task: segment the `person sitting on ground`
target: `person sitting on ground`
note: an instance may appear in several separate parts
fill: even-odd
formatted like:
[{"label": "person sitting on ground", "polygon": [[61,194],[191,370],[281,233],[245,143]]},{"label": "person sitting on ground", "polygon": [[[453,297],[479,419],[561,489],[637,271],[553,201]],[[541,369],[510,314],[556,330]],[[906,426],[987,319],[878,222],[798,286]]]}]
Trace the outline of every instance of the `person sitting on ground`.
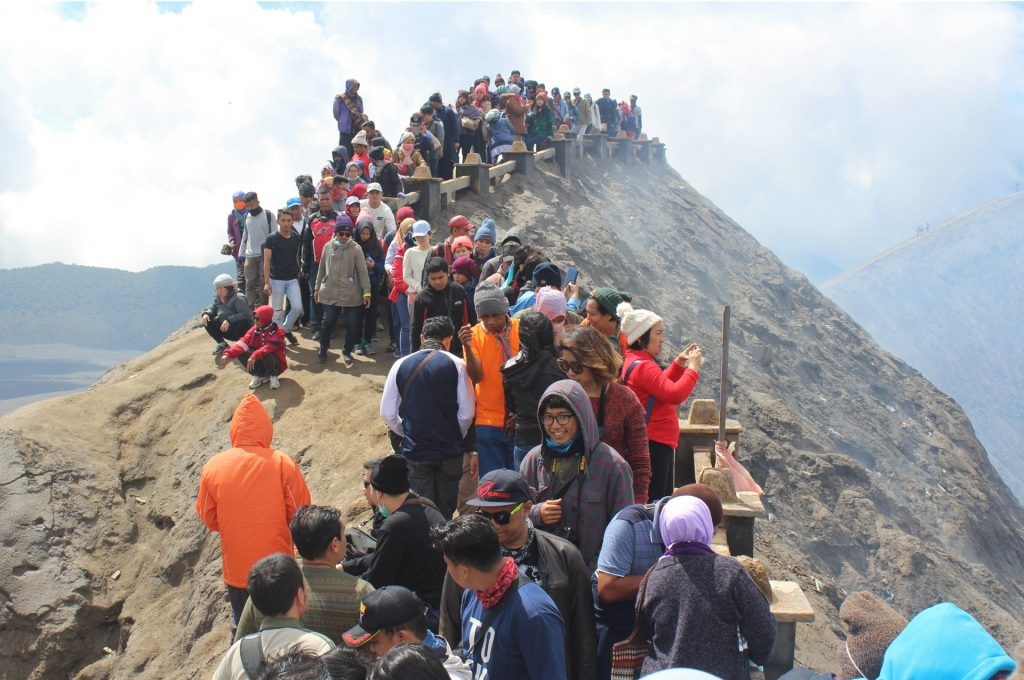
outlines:
[{"label": "person sitting on ground", "polygon": [[363,252],[369,276],[371,296],[370,305],[364,310],[360,341],[356,343],[355,353],[362,355],[374,355],[373,341],[376,334],[378,315],[378,310],[384,284],[384,253],[381,247],[380,239],[376,235],[372,221],[363,214],[357,224],[356,240]]},{"label": "person sitting on ground", "polygon": [[547,92],[539,91],[527,116],[528,132],[525,142],[529,150],[535,150],[538,144],[552,139],[555,131],[555,117],[551,109],[547,104]]},{"label": "person sitting on ground", "polygon": [[[439,316],[450,318],[454,329],[475,323],[475,315],[471,316],[466,304],[465,289],[450,280],[448,263],[440,257],[431,257],[426,260],[424,267],[424,275],[427,285],[420,290],[414,301],[411,320],[412,351],[418,351],[420,347],[419,337],[422,333],[424,324],[427,319]],[[456,336],[451,339],[449,351],[457,357],[462,357],[462,344]]]},{"label": "person sitting on ground", "polygon": [[698,381],[703,352],[696,343],[687,346],[665,370],[656,361],[663,348],[665,330],[662,318],[648,310],[636,309],[624,302],[617,307],[616,314],[622,319],[621,328],[626,335],[629,348],[624,357],[621,380],[623,384],[631,388],[645,409],[650,454],[651,480],[648,494],[650,498],[661,498],[672,492],[674,479],[673,459],[679,436],[678,408],[692,393]]},{"label": "person sitting on ground", "polygon": [[514,439],[506,429],[506,411],[501,367],[519,351],[518,319],[509,318],[507,298],[497,286],[486,282],[478,285],[475,294],[475,306],[479,322],[472,326],[463,326],[459,331],[469,376],[474,381],[476,397],[476,425],[479,474],[484,475],[497,468],[511,469],[514,464]]},{"label": "person sitting on ground", "polygon": [[445,566],[441,551],[431,544],[430,527],[444,525],[445,519],[432,502],[410,491],[408,462],[405,457],[392,455],[384,458],[372,476],[371,487],[375,495],[375,500],[386,518],[380,529],[380,537],[363,578],[377,589],[387,585],[401,585],[415,592],[428,606],[428,626],[436,630]]},{"label": "person sitting on ground", "polygon": [[213,281],[215,296],[213,302],[200,316],[200,322],[209,334],[217,343],[213,353],[218,361],[222,352],[228,348],[228,340],[238,341],[252,327],[252,315],[245,297],[237,290],[235,281],[227,274],[220,274]]},{"label": "person sitting on ground", "polygon": [[519,318],[520,351],[501,367],[508,422],[514,423],[514,469],[518,470],[527,453],[542,442],[542,431],[537,416],[537,407],[544,392],[552,384],[567,377],[558,366],[552,323],[542,314],[531,311]]},{"label": "person sitting on ground", "polygon": [[[237,624],[248,596],[246,590],[249,571],[259,559],[273,553],[292,550],[292,540],[288,524],[299,507],[310,503],[310,494],[299,468],[287,454],[270,449],[273,432],[271,420],[260,400],[250,393],[243,398],[233,414],[229,432],[231,448],[212,457],[201,471],[195,511],[208,529],[220,533],[223,579],[227,588],[232,611],[232,632]],[[254,534],[252,526],[262,527]]]},{"label": "person sitting on ground", "polygon": [[620,329],[621,322],[616,310],[621,303],[632,301],[632,296],[627,293],[604,287],[594,289],[586,304],[586,311],[587,317],[581,325],[590,326],[607,338],[613,349],[621,357],[625,356],[629,344],[625,334]]},{"label": "person sitting on ground", "polygon": [[421,345],[416,352],[394,363],[386,380],[380,406],[380,415],[393,433],[401,438],[400,452],[408,461],[412,488],[420,496],[431,499],[446,518],[451,517],[457,505],[458,487],[462,474],[462,450],[460,446],[473,420],[475,404],[472,388],[463,359],[448,351],[455,330],[448,316],[436,316],[426,320],[422,327]]},{"label": "person sitting on ground", "polygon": [[587,394],[596,417],[601,440],[622,456],[630,466],[633,477],[633,494],[635,503],[647,503],[651,473],[649,448],[644,408],[632,390],[618,382],[622,361],[602,335],[592,327],[580,326],[569,330],[559,344],[560,354],[558,366],[571,379],[579,383]]},{"label": "person sitting on ground", "polygon": [[406,643],[395,647],[387,654],[379,659],[372,669],[372,677],[382,680],[449,680],[453,678],[469,677],[459,672],[454,674],[431,651],[421,644]]},{"label": "person sitting on ground", "polygon": [[370,161],[374,171],[374,181],[381,186],[382,197],[396,198],[405,190],[400,177],[399,170],[391,160],[385,157],[385,153],[383,147],[374,147],[369,152]]},{"label": "person sitting on ground", "polygon": [[265,615],[259,631],[235,642],[224,656],[213,676],[213,680],[248,680],[256,676],[259,669],[267,659],[301,649],[317,654],[327,653],[336,645],[326,636],[303,627],[301,620],[307,609],[307,596],[302,571],[294,559],[283,553],[274,553],[259,560],[248,574],[247,583],[248,594],[256,608]]},{"label": "person sitting on ground", "polygon": [[714,531],[710,510],[705,502],[693,496],[682,496],[670,499],[660,511],[657,521],[660,537],[668,549],[647,574],[640,611],[641,622],[652,642],[642,666],[642,675],[664,669],[683,667],[706,671],[722,678],[750,679],[750,662],[764,666],[769,660],[776,640],[776,622],[767,599],[738,560],[716,554],[710,546]]},{"label": "person sitting on ground", "polygon": [[393,585],[384,587],[367,596],[363,602],[358,623],[345,633],[344,642],[351,647],[364,649],[376,657],[383,657],[398,645],[411,644],[422,644],[443,666],[449,677],[455,680],[472,680],[471,668],[452,651],[447,641],[430,630],[427,626],[424,603],[413,591],[401,586]]},{"label": "person sitting on ground", "polygon": [[[542,588],[556,604],[566,628],[566,664],[569,680],[592,680],[595,676],[595,634],[593,606],[590,591],[590,576],[578,549],[567,541],[542,531],[537,531],[527,516],[533,505],[533,493],[524,477],[516,471],[496,470],[481,479],[474,496],[466,504],[489,519],[497,532],[503,556],[510,557],[515,561],[522,575]],[[453,645],[459,646],[462,640],[461,604],[463,591],[448,574],[443,588],[440,631]]]},{"label": "person sitting on ground", "polygon": [[611,672],[611,654],[614,644],[626,639],[635,628],[635,602],[640,584],[644,575],[667,550],[657,527],[657,520],[666,503],[672,498],[680,496],[693,496],[705,502],[710,512],[713,527],[721,524],[724,515],[721,501],[718,495],[711,487],[701,484],[691,484],[676,489],[671,496],[659,500],[653,505],[634,504],[616,514],[605,530],[601,550],[592,580],[592,586],[598,645],[598,678],[607,679]]},{"label": "person sitting on ground", "polygon": [[367,198],[361,202],[360,220],[364,216],[373,222],[376,237],[381,240],[388,232],[394,231],[396,227],[395,215],[387,204],[383,202],[383,190],[381,184],[375,181],[366,186]]},{"label": "person sitting on ground", "polygon": [[[301,568],[306,587],[306,608],[300,619],[304,626],[329,638],[336,644],[341,644],[343,633],[358,623],[360,612],[360,602],[373,592],[373,587],[364,581],[337,568],[346,551],[345,530],[340,511],[328,506],[302,505],[295,513],[290,523],[291,538],[302,559]],[[235,641],[260,629],[264,616],[250,597],[242,613],[235,636]]]},{"label": "person sitting on ground", "polygon": [[566,538],[577,546],[590,570],[596,562],[605,527],[614,514],[633,502],[631,469],[619,454],[601,441],[590,401],[582,386],[572,380],[563,380],[554,383],[545,390],[538,407],[538,417],[545,434],[542,444],[528,453],[520,470],[537,492],[537,505],[530,511],[530,518],[538,527]]},{"label": "person sitting on ground", "polygon": [[269,383],[271,390],[280,388],[279,377],[287,368],[287,360],[285,354],[285,332],[273,321],[274,309],[268,305],[263,305],[255,309],[255,323],[236,344],[228,348],[221,354],[219,365],[223,367],[236,357],[252,377],[248,387],[253,390],[265,383]]},{"label": "person sitting on ground", "polygon": [[362,251],[352,238],[353,228],[352,222],[346,214],[337,220],[333,240],[324,247],[314,287],[314,300],[322,306],[323,317],[319,337],[318,362],[326,363],[328,350],[338,316],[344,314],[346,331],[342,354],[345,365],[350,368],[354,365],[353,352],[357,341],[362,335],[362,311],[370,305],[372,297],[366,261]]},{"label": "person sitting on ground", "polygon": [[[278,226],[277,231],[269,236],[264,242],[262,264],[265,284],[264,293],[269,296],[274,312],[275,320],[282,328],[289,344],[296,347],[299,343],[293,332],[303,313],[299,279],[301,248],[301,236],[293,231],[293,215],[288,209],[278,210],[277,222]],[[286,299],[288,304],[287,316],[285,306]]]},{"label": "person sitting on ground", "polygon": [[474,677],[495,680],[563,680],[567,678],[565,658],[566,628],[558,609],[552,599],[538,584],[522,576],[514,558],[503,556],[497,532],[489,519],[475,514],[461,516],[432,530],[433,544],[442,550],[451,580],[462,590],[460,613],[462,647],[474,670]]},{"label": "person sitting on ground", "polygon": [[414,301],[424,285],[424,266],[431,253],[430,240],[432,231],[429,223],[424,220],[417,220],[412,226],[411,235],[415,242],[415,247],[406,249],[403,261],[403,278],[407,286],[406,294],[411,315]]},{"label": "person sitting on ground", "polygon": [[416,167],[424,167],[428,165],[420,151],[417,147],[417,142],[416,135],[411,132],[405,132],[401,136],[399,145],[393,157],[393,162],[401,176],[411,176]]}]

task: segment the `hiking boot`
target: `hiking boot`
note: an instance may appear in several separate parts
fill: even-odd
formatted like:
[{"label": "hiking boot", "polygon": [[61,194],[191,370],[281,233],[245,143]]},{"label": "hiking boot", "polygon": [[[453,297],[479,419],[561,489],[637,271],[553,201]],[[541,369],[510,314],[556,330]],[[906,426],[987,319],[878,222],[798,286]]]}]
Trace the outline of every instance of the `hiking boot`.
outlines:
[{"label": "hiking boot", "polygon": [[292,332],[285,332],[285,336],[288,342],[292,346],[299,346],[299,341],[296,337]]},{"label": "hiking boot", "polygon": [[254,376],[247,387],[251,390],[254,390],[267,381],[264,377]]},{"label": "hiking boot", "polygon": [[364,354],[370,356],[375,354],[375,349],[371,343],[365,343],[364,346]]},{"label": "hiking boot", "polygon": [[269,385],[271,390],[275,390],[279,388],[280,384],[278,376],[270,376],[269,381]]},{"label": "hiking boot", "polygon": [[216,346],[212,353],[214,356],[218,356],[224,352],[228,348],[228,344],[225,342],[219,342]]},{"label": "hiking boot", "polygon": [[345,366],[349,368],[353,367],[355,363],[351,353],[346,351],[342,353]]},{"label": "hiking boot", "polygon": [[324,350],[320,350],[317,355],[317,359],[318,363],[322,364],[326,363],[327,359],[327,352]]},{"label": "hiking boot", "polygon": [[356,344],[355,346],[354,353],[357,355],[362,355],[365,353],[364,346],[363,344]]}]

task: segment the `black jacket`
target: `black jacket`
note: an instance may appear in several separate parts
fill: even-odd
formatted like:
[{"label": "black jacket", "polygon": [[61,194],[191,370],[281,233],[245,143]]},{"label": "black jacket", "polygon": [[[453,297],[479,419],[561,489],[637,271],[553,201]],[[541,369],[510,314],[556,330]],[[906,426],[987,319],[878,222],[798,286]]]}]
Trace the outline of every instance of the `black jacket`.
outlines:
[{"label": "black jacket", "polygon": [[210,321],[219,325],[224,321],[234,323],[251,319],[251,312],[246,297],[236,290],[230,294],[226,301],[222,302],[216,297],[204,314],[209,317]]},{"label": "black jacket", "polygon": [[386,162],[381,167],[374,176],[374,180],[381,185],[383,197],[397,198],[398,194],[404,192],[404,185],[400,177],[400,173],[394,163]]},{"label": "black jacket", "polygon": [[554,382],[565,379],[566,375],[557,367],[552,324],[543,315],[535,312],[522,316],[519,328],[520,352],[506,362],[502,368],[506,412],[515,418],[515,444],[522,447],[540,445],[542,437],[537,415],[538,405],[545,390]]},{"label": "black jacket", "polygon": [[411,321],[411,338],[413,351],[419,350],[424,321],[428,318],[439,316],[449,316],[457,333],[452,339],[449,351],[456,356],[463,357],[462,346],[458,336],[458,330],[463,326],[471,323],[471,316],[467,303],[465,289],[450,280],[448,285],[443,291],[438,291],[425,284],[415,299]]},{"label": "black jacket", "polygon": [[[594,680],[596,676],[596,633],[589,575],[583,559],[577,548],[569,542],[540,530],[536,530],[539,569],[541,576],[541,586],[557,606],[565,624],[567,680]],[[439,632],[454,649],[462,646],[461,601],[463,590],[446,574],[444,581],[440,619]]]},{"label": "black jacket", "polygon": [[378,588],[388,585],[401,585],[413,591],[427,604],[435,608],[439,607],[446,570],[442,552],[431,545],[430,528],[446,521],[433,503],[410,492],[405,503],[386,519],[381,526],[376,549],[370,556],[370,563],[362,578]]}]

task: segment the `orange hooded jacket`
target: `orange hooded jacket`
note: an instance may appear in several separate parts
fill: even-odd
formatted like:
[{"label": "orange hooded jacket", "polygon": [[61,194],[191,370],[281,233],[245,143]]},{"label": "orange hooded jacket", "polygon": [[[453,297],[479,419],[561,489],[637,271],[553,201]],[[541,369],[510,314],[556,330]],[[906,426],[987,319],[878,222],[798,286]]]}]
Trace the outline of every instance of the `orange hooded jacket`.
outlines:
[{"label": "orange hooded jacket", "polygon": [[228,585],[245,589],[249,571],[259,559],[277,552],[294,554],[289,524],[298,507],[311,503],[310,493],[296,463],[286,454],[270,449],[273,432],[272,422],[261,402],[251,393],[244,397],[234,413],[230,428],[230,440],[232,448],[216,455],[205,464],[201,474],[196,511],[209,530],[221,533],[223,580]]}]

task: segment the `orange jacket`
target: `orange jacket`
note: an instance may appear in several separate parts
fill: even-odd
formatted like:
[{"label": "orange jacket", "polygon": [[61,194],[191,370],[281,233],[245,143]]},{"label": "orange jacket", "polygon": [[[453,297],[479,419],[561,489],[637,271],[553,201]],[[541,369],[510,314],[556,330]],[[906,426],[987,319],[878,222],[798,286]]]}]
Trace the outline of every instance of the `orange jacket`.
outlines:
[{"label": "orange jacket", "polygon": [[[500,341],[485,330],[482,322],[478,322],[472,329],[472,349],[480,360],[483,371],[483,379],[475,385],[476,401],[476,417],[475,421],[478,426],[489,426],[504,427],[506,416],[503,381],[503,375],[500,370],[506,361]],[[513,318],[508,320],[511,327],[509,340],[512,356],[519,352],[519,319]]]},{"label": "orange jacket", "polygon": [[235,411],[230,428],[230,440],[232,448],[216,455],[205,464],[201,474],[196,510],[202,520],[210,530],[220,533],[224,582],[230,586],[246,588],[248,572],[259,559],[277,552],[294,554],[289,524],[298,507],[311,503],[310,493],[296,463],[287,455],[269,448],[273,434],[273,427],[269,416],[258,398],[248,393]]}]

